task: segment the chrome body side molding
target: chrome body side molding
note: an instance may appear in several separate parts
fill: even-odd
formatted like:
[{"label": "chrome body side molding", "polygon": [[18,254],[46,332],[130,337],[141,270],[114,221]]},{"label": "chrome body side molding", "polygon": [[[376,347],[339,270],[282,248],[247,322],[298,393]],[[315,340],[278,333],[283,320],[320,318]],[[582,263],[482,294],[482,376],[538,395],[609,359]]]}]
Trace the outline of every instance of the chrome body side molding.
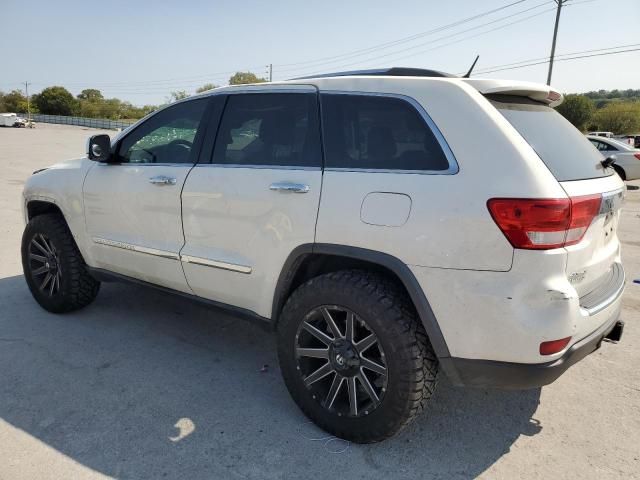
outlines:
[{"label": "chrome body side molding", "polygon": [[252,268],[248,266],[233,264],[225,262],[209,259],[187,255],[181,255],[181,260],[186,263],[189,263],[232,271],[246,274],[250,274],[252,272]]},{"label": "chrome body side molding", "polygon": [[93,237],[93,243],[107,246],[165,258],[182,261],[182,262],[222,269],[247,274],[252,273],[252,267],[224,262],[210,259],[186,255],[180,255],[176,253],[166,251],[127,243],[98,237]]}]

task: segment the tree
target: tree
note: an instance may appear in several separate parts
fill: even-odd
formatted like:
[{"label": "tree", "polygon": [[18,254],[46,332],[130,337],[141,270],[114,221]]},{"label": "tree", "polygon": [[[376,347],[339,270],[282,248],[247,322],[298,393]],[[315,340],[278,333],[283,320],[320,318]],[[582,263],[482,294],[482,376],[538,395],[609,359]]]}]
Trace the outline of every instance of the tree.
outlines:
[{"label": "tree", "polygon": [[72,115],[77,109],[77,101],[70,92],[63,87],[59,86],[54,86],[43,89],[40,93],[33,96],[33,102],[41,113],[55,115]]},{"label": "tree", "polygon": [[189,97],[189,95],[186,91],[182,90],[178,90],[180,91],[174,91],[170,92],[170,96],[167,98],[167,102],[174,102]]},{"label": "tree", "polygon": [[84,89],[81,93],[77,95],[78,100],[93,101],[100,101],[104,99],[102,93],[97,89]]},{"label": "tree", "polygon": [[204,85],[203,86],[196,89],[196,93],[200,93],[217,88],[217,85],[216,85],[212,83],[208,83]]},{"label": "tree", "polygon": [[563,103],[559,105],[556,109],[560,113],[579,130],[583,131],[588,123],[591,119],[595,110],[594,103],[591,99],[582,95],[570,94],[565,96]]},{"label": "tree", "polygon": [[611,102],[601,109],[597,110],[593,118],[593,122],[599,131],[610,131],[616,134],[633,134],[640,131],[640,102]]},{"label": "tree", "polygon": [[254,83],[261,83],[266,82],[266,79],[257,77],[254,73],[250,72],[236,72],[229,80],[229,84],[234,85]]},{"label": "tree", "polygon": [[1,111],[15,113],[20,113],[27,112],[27,99],[25,95],[21,91],[16,89],[7,94],[2,94],[2,109]]}]

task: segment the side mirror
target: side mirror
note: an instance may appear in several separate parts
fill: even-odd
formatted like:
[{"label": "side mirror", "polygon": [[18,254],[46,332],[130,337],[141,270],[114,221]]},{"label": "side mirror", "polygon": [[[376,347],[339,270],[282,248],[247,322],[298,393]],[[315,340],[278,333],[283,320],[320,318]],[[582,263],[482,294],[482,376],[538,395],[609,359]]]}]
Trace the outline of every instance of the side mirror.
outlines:
[{"label": "side mirror", "polygon": [[102,162],[108,162],[111,158],[111,141],[109,135],[104,134],[100,134],[89,137],[87,144],[87,157],[91,160]]}]

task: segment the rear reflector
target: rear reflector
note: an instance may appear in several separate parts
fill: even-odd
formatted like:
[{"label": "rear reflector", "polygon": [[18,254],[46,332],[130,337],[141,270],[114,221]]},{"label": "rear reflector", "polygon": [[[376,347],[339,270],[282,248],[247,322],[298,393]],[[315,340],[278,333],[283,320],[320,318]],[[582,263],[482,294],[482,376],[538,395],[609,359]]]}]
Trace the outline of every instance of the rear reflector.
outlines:
[{"label": "rear reflector", "polygon": [[559,352],[563,350],[568,344],[572,337],[567,337],[565,338],[551,341],[543,342],[540,345],[539,349],[540,355],[551,355]]},{"label": "rear reflector", "polygon": [[600,209],[601,194],[561,199],[490,199],[487,203],[488,208],[494,220],[505,236],[514,248],[543,250],[558,248],[578,243],[583,237],[588,228]]}]

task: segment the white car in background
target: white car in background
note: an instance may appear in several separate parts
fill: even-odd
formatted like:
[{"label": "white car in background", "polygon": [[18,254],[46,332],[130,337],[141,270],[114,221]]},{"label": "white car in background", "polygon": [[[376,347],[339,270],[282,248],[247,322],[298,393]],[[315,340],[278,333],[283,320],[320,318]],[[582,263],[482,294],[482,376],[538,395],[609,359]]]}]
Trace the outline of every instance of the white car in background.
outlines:
[{"label": "white car in background", "polygon": [[614,155],[616,160],[613,167],[623,180],[635,180],[640,178],[640,150],[630,145],[619,140],[592,135],[586,135],[589,140],[602,154],[605,158]]},{"label": "white car in background", "polygon": [[613,138],[614,134],[613,132],[597,131],[593,132],[589,132],[587,135],[602,137],[609,138]]}]

